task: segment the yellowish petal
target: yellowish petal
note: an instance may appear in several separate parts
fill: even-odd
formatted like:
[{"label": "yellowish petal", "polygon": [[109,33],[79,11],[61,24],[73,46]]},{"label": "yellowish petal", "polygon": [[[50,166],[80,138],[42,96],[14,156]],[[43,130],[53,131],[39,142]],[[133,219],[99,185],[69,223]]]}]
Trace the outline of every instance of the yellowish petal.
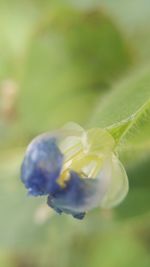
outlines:
[{"label": "yellowish petal", "polygon": [[87,141],[90,152],[97,153],[104,153],[102,154],[109,152],[113,150],[115,145],[115,142],[113,138],[108,132],[107,130],[98,128],[94,128],[87,131]]}]

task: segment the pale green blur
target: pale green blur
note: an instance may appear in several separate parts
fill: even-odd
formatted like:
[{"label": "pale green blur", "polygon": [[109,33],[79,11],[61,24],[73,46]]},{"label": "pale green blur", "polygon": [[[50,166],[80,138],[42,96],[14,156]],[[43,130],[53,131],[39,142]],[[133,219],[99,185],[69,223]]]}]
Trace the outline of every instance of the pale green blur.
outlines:
[{"label": "pale green blur", "polygon": [[[150,90],[150,2],[135,0],[131,1],[105,0],[61,0],[0,0],[0,165],[0,267],[134,267],[150,267],[150,139],[150,110],[149,106]],[[69,121],[75,121],[85,128],[91,125],[103,127],[119,122],[127,117],[131,117],[138,109],[142,111],[135,122],[134,126],[117,150],[117,154],[125,166],[129,179],[129,192],[125,200],[117,208],[106,210],[98,208],[88,213],[83,221],[78,221],[67,215],[56,215],[47,207],[45,198],[32,198],[26,196],[26,192],[19,178],[20,174],[20,167],[27,144],[37,135],[43,132],[56,129]],[[139,75],[138,68],[143,74]],[[114,130],[116,137],[118,132]]]}]

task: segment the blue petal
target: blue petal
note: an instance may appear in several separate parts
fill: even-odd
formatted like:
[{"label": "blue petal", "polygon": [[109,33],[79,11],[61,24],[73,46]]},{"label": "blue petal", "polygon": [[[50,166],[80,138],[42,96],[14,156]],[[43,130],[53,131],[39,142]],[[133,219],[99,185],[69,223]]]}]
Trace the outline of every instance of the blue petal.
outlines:
[{"label": "blue petal", "polygon": [[21,179],[25,185],[28,190],[29,194],[36,196],[41,195],[52,194],[56,192],[60,187],[57,183],[56,180],[59,176],[62,168],[63,162],[63,156],[60,151],[56,143],[56,139],[47,135],[44,135],[37,138],[30,144],[28,148],[22,165],[21,172]]},{"label": "blue petal", "polygon": [[66,185],[67,186],[63,189],[58,190],[53,196],[49,194],[48,201],[48,205],[53,208],[56,212],[60,213],[64,212],[70,214],[71,214],[76,218],[81,219],[84,217],[85,213],[88,209],[88,206],[89,202],[93,200],[96,191],[97,185],[97,180],[95,179],[86,179],[80,178],[80,177],[76,172],[72,171],[70,173],[70,178]]}]

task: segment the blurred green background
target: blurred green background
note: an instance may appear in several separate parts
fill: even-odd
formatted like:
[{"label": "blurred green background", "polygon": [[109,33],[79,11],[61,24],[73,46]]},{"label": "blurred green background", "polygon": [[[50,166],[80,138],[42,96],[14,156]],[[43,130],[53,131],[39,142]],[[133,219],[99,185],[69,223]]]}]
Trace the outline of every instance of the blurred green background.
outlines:
[{"label": "blurred green background", "polygon": [[89,213],[83,221],[78,221],[69,216],[64,215],[60,216],[55,214],[47,207],[45,198],[30,198],[26,196],[26,191],[19,179],[20,166],[26,146],[33,137],[42,132],[54,129],[69,121],[74,121],[84,126],[100,126],[104,127],[123,119],[135,112],[150,96],[150,0],[125,0],[96,0],[0,0],[0,164],[0,267],[129,267],[150,267],[150,126],[150,122],[147,118],[147,110],[145,116],[130,134],[126,141],[118,149],[119,155],[127,170],[130,186],[129,194],[120,206],[112,210],[103,210],[97,209]]}]

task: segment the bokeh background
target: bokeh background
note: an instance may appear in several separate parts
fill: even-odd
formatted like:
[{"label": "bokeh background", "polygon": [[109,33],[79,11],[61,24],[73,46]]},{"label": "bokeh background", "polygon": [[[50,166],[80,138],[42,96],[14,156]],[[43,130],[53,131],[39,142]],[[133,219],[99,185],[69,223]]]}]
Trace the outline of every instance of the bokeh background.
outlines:
[{"label": "bokeh background", "polygon": [[[98,0],[0,0],[0,267],[127,267],[150,267],[150,142],[150,122],[146,119],[142,124],[141,130],[131,134],[128,144],[124,144],[120,151],[120,156],[127,170],[130,184],[130,191],[124,202],[118,207],[112,210],[103,210],[97,209],[89,213],[83,221],[78,221],[67,215],[60,216],[55,214],[47,207],[45,198],[31,198],[26,196],[26,191],[19,180],[20,166],[26,146],[34,136],[42,132],[51,130],[61,126],[68,121],[74,121],[84,126],[96,124],[100,126],[104,124],[102,120],[92,119],[98,117],[97,112],[105,96],[111,94],[113,99],[113,91],[118,83],[121,91],[125,80],[134,75],[136,79],[135,69],[149,67],[150,57],[150,0],[107,0],[103,1]],[[141,82],[142,85],[148,84],[150,91],[150,70]],[[124,104],[128,110],[128,98]],[[134,103],[134,94],[129,101]]]}]

